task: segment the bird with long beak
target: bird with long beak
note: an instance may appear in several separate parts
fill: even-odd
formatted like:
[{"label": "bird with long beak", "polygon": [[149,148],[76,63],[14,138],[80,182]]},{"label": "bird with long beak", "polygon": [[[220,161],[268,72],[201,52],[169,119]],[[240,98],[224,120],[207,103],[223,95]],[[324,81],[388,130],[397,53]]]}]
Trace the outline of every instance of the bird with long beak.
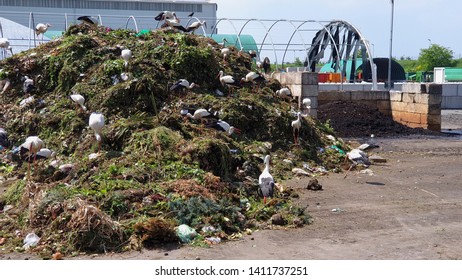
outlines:
[{"label": "bird with long beak", "polygon": [[367,154],[363,151],[359,149],[352,149],[351,151],[347,153],[344,161],[344,165],[348,159],[352,162],[344,177],[344,179],[346,178],[351,169],[359,164],[366,166],[364,167],[368,167],[372,164],[371,163]]},{"label": "bird with long beak", "polygon": [[209,110],[202,108],[195,110],[193,114],[189,113],[191,112],[186,113],[186,116],[190,118],[195,120],[199,120],[202,122],[207,118],[213,118],[214,116]]},{"label": "bird with long beak", "polygon": [[30,158],[31,159],[28,163],[28,170],[27,177],[29,180],[30,176],[30,162],[32,161],[34,165],[34,171],[36,168],[36,164],[37,154],[42,148],[44,144],[42,140],[37,136],[30,136],[28,137],[27,137],[24,143],[20,145],[19,149],[20,155],[22,159]]},{"label": "bird with long beak", "polygon": [[215,130],[227,132],[230,135],[234,134],[232,133],[240,134],[241,132],[241,130],[237,128],[232,126],[228,123],[222,120],[218,120],[218,121],[211,123],[207,124],[207,127],[217,129]]},{"label": "bird with long beak", "polygon": [[125,69],[127,69],[129,62],[132,58],[132,52],[131,50],[124,47],[121,47],[121,56],[124,61],[124,65]]},{"label": "bird with long beak", "polygon": [[252,93],[253,91],[254,85],[257,84],[257,92],[258,92],[260,84],[266,82],[266,79],[259,73],[251,71],[245,77],[241,79],[241,83],[248,83],[248,82],[252,83]]},{"label": "bird with long beak", "polygon": [[304,115],[308,116],[309,115],[310,115],[311,110],[311,106],[312,102],[310,98],[305,98],[302,100]]},{"label": "bird with long beak", "polygon": [[179,80],[175,82],[175,84],[170,87],[170,91],[176,91],[176,92],[180,91],[185,92],[183,91],[187,90],[191,89],[195,87],[199,87],[200,86],[194,83],[190,83],[185,79],[179,79]]},{"label": "bird with long beak", "polygon": [[219,78],[219,80],[223,87],[227,87],[228,89],[228,96],[229,96],[232,90],[232,89],[241,87],[240,82],[239,80],[230,75],[224,75],[224,72],[221,70],[218,75],[217,78]]},{"label": "bird with long beak", "polygon": [[173,18],[175,19],[165,19],[165,23],[168,24],[166,25],[173,28],[184,32],[188,32],[188,30],[183,26],[182,26],[177,18]]},{"label": "bird with long beak", "polygon": [[76,105],[76,109],[80,108],[83,112],[87,111],[87,109],[85,105],[84,106],[85,99],[82,95],[75,93],[73,94],[71,94],[70,97],[75,103]]},{"label": "bird with long beak", "polygon": [[299,145],[299,136],[302,122],[301,121],[301,114],[299,111],[297,114],[297,119],[293,121],[292,121],[291,125],[293,129],[293,132],[295,145]]},{"label": "bird with long beak", "polygon": [[10,43],[8,39],[6,38],[0,38],[0,47],[3,51],[2,58],[6,58],[7,52],[10,51],[11,55],[13,55],[12,46],[11,48]]},{"label": "bird with long beak", "polygon": [[259,177],[259,188],[260,192],[264,199],[264,204],[266,204],[267,197],[272,197],[274,192],[274,187],[275,185],[273,176],[270,173],[270,155],[266,155],[264,159],[265,168],[262,172]]},{"label": "bird with long beak", "polygon": [[202,26],[205,26],[203,27],[207,28],[207,25],[205,21],[197,21],[191,24],[186,28],[188,33],[192,31],[194,34],[195,30],[196,30]]},{"label": "bird with long beak", "polygon": [[89,125],[94,131],[96,140],[98,143],[98,153],[99,153],[101,149],[102,135],[101,137],[102,131],[103,126],[104,128],[105,123],[105,119],[103,114],[102,113],[93,112],[90,116],[89,121]]},{"label": "bird with long beak", "polygon": [[37,24],[35,29],[35,33],[38,37],[41,33],[42,42],[43,44],[44,34],[48,29],[48,28],[53,26],[52,25],[48,23],[44,24],[45,23],[40,23],[38,24]]}]

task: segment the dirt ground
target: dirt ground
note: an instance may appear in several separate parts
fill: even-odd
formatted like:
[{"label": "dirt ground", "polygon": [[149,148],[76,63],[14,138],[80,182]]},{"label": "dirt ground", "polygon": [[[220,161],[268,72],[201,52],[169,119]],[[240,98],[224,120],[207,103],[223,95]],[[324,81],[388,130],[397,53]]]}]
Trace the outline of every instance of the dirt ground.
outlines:
[{"label": "dirt ground", "polygon": [[[313,218],[313,223],[298,229],[282,230],[265,230],[246,235],[240,240],[221,243],[208,248],[186,246],[147,250],[118,254],[79,256],[72,259],[103,259],[107,260],[124,259],[146,260],[151,259],[274,259],[367,260],[371,259],[386,260],[426,259],[437,260],[462,259],[462,240],[459,235],[462,230],[462,187],[460,171],[462,167],[462,136],[458,135],[435,136],[431,135],[416,135],[412,136],[377,138],[380,148],[369,154],[377,154],[387,159],[386,163],[371,165],[369,173],[351,172],[345,180],[343,174],[331,174],[317,178],[323,187],[323,191],[312,191],[305,189],[308,179],[294,179],[284,183],[297,190],[300,195],[299,202]],[[459,111],[449,112],[445,111],[442,115],[444,130],[456,131],[462,129],[462,115]],[[0,259],[34,259],[38,257],[22,254],[0,255]]]}]

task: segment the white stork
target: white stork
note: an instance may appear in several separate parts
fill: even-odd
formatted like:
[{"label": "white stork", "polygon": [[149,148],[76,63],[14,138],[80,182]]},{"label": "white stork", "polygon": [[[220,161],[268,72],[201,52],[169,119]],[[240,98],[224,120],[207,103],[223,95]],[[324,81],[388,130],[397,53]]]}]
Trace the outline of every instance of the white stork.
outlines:
[{"label": "white stork", "polygon": [[19,150],[21,159],[29,158],[28,157],[32,159],[31,161],[28,161],[28,173],[27,177],[29,180],[30,176],[30,162],[32,161],[34,164],[34,170],[36,165],[36,160],[38,151],[42,148],[44,144],[42,140],[37,136],[31,136],[27,137],[24,143],[20,145]]},{"label": "white stork", "polygon": [[33,156],[30,155],[24,158],[25,161],[32,162],[35,160],[40,160],[45,159],[52,158],[56,156],[56,152],[53,151],[47,148],[42,148]]},{"label": "white stork", "polygon": [[228,87],[228,96],[230,95],[231,89],[231,88],[240,87],[240,82],[232,76],[230,75],[224,75],[224,73],[221,69],[217,77],[219,77],[220,83],[221,83],[223,87]]},{"label": "white stork", "polygon": [[[241,82],[251,82],[252,84],[252,85],[256,84],[258,85],[263,82],[266,82],[266,79],[259,73],[251,71],[245,77],[241,79]],[[258,87],[257,90],[258,92]],[[253,89],[253,85],[252,87]]]},{"label": "white stork", "polygon": [[184,32],[188,32],[188,31],[185,27],[181,25],[178,19],[178,18],[171,19],[167,19],[166,17],[165,22],[166,23],[168,27],[169,26],[173,28]]},{"label": "white stork", "polygon": [[375,139],[375,135],[373,134],[371,134],[370,139],[368,142],[361,145],[356,149],[358,149],[363,151],[372,150],[380,147],[376,144]]},{"label": "white stork", "polygon": [[192,31],[194,34],[195,30],[196,30],[202,26],[205,26],[207,28],[206,22],[204,21],[200,22],[202,21],[197,21],[191,24],[186,28],[188,33]]},{"label": "white stork", "polygon": [[266,155],[264,159],[265,167],[259,177],[259,189],[261,194],[264,198],[264,204],[266,204],[266,201],[267,197],[272,197],[274,192],[274,187],[275,185],[273,177],[270,173],[270,155]]},{"label": "white stork", "polygon": [[131,50],[124,47],[120,47],[122,48],[121,52],[121,56],[124,61],[125,70],[126,69],[127,69],[129,61],[131,60],[132,56],[132,52]]},{"label": "white stork", "polygon": [[186,116],[190,118],[195,120],[199,120],[203,121],[205,117],[206,118],[212,116],[213,116],[211,112],[203,108],[201,108],[196,110],[195,110],[193,114],[189,113],[191,112],[186,113]]},{"label": "white stork", "polygon": [[293,121],[292,121],[291,125],[293,129],[293,132],[295,145],[298,145],[299,143],[299,137],[301,125],[302,124],[301,119],[301,114],[299,111],[297,114],[297,119]]},{"label": "white stork", "polygon": [[38,37],[41,33],[42,37],[42,44],[43,42],[44,33],[49,29],[47,28],[52,27],[52,25],[48,23],[44,24],[45,23],[41,23],[37,24],[35,29],[35,33]]},{"label": "white stork", "polygon": [[363,151],[359,149],[352,149],[351,151],[347,153],[345,158],[344,163],[348,160],[352,161],[352,163],[346,173],[344,177],[345,178],[346,178],[350,170],[355,166],[359,164],[366,166],[364,167],[368,167],[372,164],[371,163],[367,154]]},{"label": "white stork", "polygon": [[234,133],[239,134],[241,133],[240,129],[236,128],[232,126],[226,122],[221,120],[219,120],[217,121],[207,125],[207,127],[213,128],[220,131],[224,131],[231,135]]},{"label": "white stork", "polygon": [[9,40],[6,38],[0,38],[0,47],[2,50],[2,58],[6,58],[8,50],[9,51],[11,52],[11,55],[13,55],[12,48],[11,48]]},{"label": "white stork", "polygon": [[176,13],[175,12],[167,11],[161,11],[155,18],[155,20],[159,21],[167,19],[177,19]]},{"label": "white stork", "polygon": [[103,126],[104,128],[105,123],[105,119],[102,113],[93,112],[90,116],[89,121],[89,126],[93,129],[95,134],[96,140],[98,143],[98,154],[101,148],[102,136],[101,138],[102,130]]},{"label": "white stork", "polygon": [[84,105],[85,99],[82,95],[75,93],[73,94],[71,94],[70,97],[76,104],[77,109],[80,105],[81,110],[86,111],[87,111],[87,109]]},{"label": "white stork", "polygon": [[283,88],[282,88],[276,91],[276,95],[280,97],[280,98],[287,99],[292,97],[292,95],[290,89],[286,87],[285,87]]},{"label": "white stork", "polygon": [[76,19],[86,23],[93,25],[97,25],[98,23],[98,21],[92,17],[90,16],[81,16]]},{"label": "white stork", "polygon": [[191,89],[195,87],[199,87],[198,85],[193,82],[194,83],[188,83],[190,82],[185,79],[179,79],[179,80],[175,82],[175,84],[170,87],[170,91],[183,91],[186,89]]},{"label": "white stork", "polygon": [[304,98],[302,101],[304,114],[307,115],[309,115],[311,110],[311,103],[312,103],[310,98]]}]

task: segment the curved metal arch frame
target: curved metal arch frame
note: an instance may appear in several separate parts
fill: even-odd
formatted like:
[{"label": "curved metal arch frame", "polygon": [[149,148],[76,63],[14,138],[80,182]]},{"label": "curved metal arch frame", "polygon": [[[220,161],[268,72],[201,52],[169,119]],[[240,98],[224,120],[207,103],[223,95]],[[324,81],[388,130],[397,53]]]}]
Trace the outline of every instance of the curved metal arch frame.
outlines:
[{"label": "curved metal arch frame", "polygon": [[[269,35],[273,50],[273,52],[275,59],[275,61],[276,69],[278,65],[277,60],[276,49],[275,51],[274,43],[267,27],[263,24],[262,20],[256,19],[250,19],[246,21],[239,32],[238,37],[240,38],[242,32],[248,23],[255,21],[259,22],[264,28],[266,32],[265,36],[266,38],[266,35]],[[259,54],[261,51],[262,45],[261,45],[259,50],[258,51],[259,60],[261,60]]]},{"label": "curved metal arch frame", "polygon": [[299,34],[300,38],[305,49],[305,51],[308,57],[308,50],[304,41],[303,38],[299,32],[299,28],[305,24],[309,22],[314,22],[311,20],[307,21],[304,21],[297,27],[296,28],[292,21],[289,21],[294,28],[295,29],[290,38],[286,46],[286,49],[285,49],[282,61],[282,65],[281,67],[283,68],[285,56],[287,52],[289,46],[292,40],[295,33]]},{"label": "curved metal arch frame", "polygon": [[134,19],[133,20],[135,26],[135,30],[138,34],[139,31],[136,19],[133,15],[132,15],[128,17],[125,25],[125,29],[129,29],[127,28],[128,26],[129,21],[130,23],[130,19]]},{"label": "curved metal arch frame", "polygon": [[[236,27],[234,25],[230,19],[226,18],[221,18],[223,19],[219,19],[216,23],[213,29],[212,30],[211,35],[214,34],[219,23],[224,20],[228,21],[230,23],[234,30],[236,35],[238,34]],[[238,40],[240,46],[242,47],[242,43],[239,36],[237,36],[237,40]]]}]

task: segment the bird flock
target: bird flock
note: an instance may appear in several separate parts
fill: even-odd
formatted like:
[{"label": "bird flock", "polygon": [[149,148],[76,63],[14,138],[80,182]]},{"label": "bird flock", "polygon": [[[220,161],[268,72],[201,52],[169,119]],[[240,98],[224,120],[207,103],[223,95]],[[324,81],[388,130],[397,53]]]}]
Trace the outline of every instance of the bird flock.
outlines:
[{"label": "bird flock", "polygon": [[[221,69],[217,74],[217,79],[220,85],[228,91],[228,97],[235,96],[236,89],[242,88],[244,84],[250,84],[252,93],[258,93],[261,87],[267,83],[267,78],[271,68],[270,61],[267,57],[261,62],[256,52],[252,50],[247,53],[251,58],[256,60],[255,66],[263,72],[250,71],[243,78],[225,74]],[[210,109],[202,108],[183,108],[180,114],[189,120],[198,121],[204,124],[206,128],[214,129],[231,135],[243,133],[240,129],[221,119],[218,112],[214,112]],[[21,159],[28,163],[27,178],[30,178],[31,163],[37,170],[37,160],[56,158],[56,153],[45,147],[45,143],[36,135],[27,137],[19,147],[18,152]],[[185,27],[181,23],[175,12],[163,11],[154,18],[161,23],[163,28],[171,28],[183,32],[194,32],[200,28],[207,28],[207,22],[198,20]],[[259,178],[259,192],[263,196],[265,205],[268,198],[273,197],[275,183],[270,171],[270,155],[266,155],[264,159],[265,166]],[[90,112],[88,119],[88,126],[94,133],[94,138],[98,146],[97,155],[102,151],[103,131],[106,120],[104,115],[100,112]],[[295,112],[296,119],[290,122],[293,132],[294,145],[301,146],[300,132],[303,125],[303,117],[309,115],[311,106],[311,101],[308,97],[302,101],[304,112]],[[169,88],[170,92],[184,94],[200,86],[185,79],[177,79]],[[35,88],[35,82],[32,77],[23,76],[23,92],[27,97],[22,102],[23,106],[35,101],[33,95]],[[86,105],[84,96],[76,92],[72,92],[69,97],[75,105],[76,114],[84,115],[89,113]],[[117,46],[120,50],[120,56],[124,63],[124,67],[127,72],[135,54],[127,46]],[[232,48],[226,45],[228,40],[224,39],[220,46],[220,52],[224,63],[229,63],[229,59],[233,52]],[[290,101],[294,100],[291,90],[287,87],[283,87],[275,92],[275,96]],[[0,127],[0,145],[1,149],[11,147],[6,130]],[[35,33],[41,37],[43,43],[43,35],[51,25],[41,23],[36,26]],[[0,42],[4,58],[7,50],[12,51],[7,39],[1,37]],[[85,16],[78,19],[88,24],[99,24],[96,20],[90,17]],[[356,151],[352,151],[345,157],[351,160],[356,160]],[[62,165],[62,169],[72,168],[72,164]],[[242,55],[242,48],[238,55]],[[193,13],[188,16],[192,17]]]}]

